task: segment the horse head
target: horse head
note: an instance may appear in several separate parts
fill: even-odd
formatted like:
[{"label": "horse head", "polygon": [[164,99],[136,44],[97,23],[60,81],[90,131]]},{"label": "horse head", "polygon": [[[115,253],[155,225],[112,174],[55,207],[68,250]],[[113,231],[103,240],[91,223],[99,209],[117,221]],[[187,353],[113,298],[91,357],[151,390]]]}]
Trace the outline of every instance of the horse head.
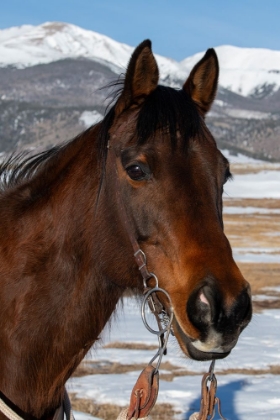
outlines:
[{"label": "horse head", "polygon": [[[174,311],[173,330],[182,350],[193,359],[202,360],[226,357],[235,345],[240,333],[250,321],[252,311],[249,286],[239,270],[233,258],[231,247],[223,229],[222,204],[223,186],[230,176],[229,163],[217,147],[215,140],[206,126],[204,118],[214,100],[217,88],[219,67],[216,52],[211,48],[195,66],[180,90],[158,85],[159,73],[156,61],[152,53],[150,41],[145,41],[135,49],[129,63],[121,93],[114,107],[107,116],[108,135],[102,139],[107,151],[105,186],[115,222],[114,227],[116,235],[121,235],[118,258],[113,248],[110,252],[118,259],[122,253],[131,266],[127,272],[120,270],[125,285],[143,289],[141,278],[135,271],[135,264],[127,230],[121,221],[122,216],[118,210],[119,204],[113,191],[117,190],[129,219],[135,238],[146,255],[148,269],[157,275],[160,287],[166,290],[170,295]],[[163,296],[159,296],[164,305],[169,305]],[[109,277],[117,276],[112,272]]]}]

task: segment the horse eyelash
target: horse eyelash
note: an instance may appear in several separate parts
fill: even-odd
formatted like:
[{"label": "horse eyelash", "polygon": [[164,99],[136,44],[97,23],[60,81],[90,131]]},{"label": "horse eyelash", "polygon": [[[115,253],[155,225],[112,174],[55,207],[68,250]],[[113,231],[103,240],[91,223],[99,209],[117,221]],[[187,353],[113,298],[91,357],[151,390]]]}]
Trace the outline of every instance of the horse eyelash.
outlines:
[{"label": "horse eyelash", "polygon": [[229,180],[233,180],[233,174],[231,173],[229,168],[226,169],[225,178],[225,183]]}]

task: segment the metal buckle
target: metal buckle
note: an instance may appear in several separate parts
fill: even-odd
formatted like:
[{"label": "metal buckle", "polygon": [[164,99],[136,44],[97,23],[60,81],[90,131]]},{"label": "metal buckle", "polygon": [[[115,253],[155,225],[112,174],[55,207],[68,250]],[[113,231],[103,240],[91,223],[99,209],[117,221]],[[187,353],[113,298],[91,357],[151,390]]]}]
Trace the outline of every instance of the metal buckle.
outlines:
[{"label": "metal buckle", "polygon": [[139,253],[143,258],[143,263],[140,267],[138,264],[138,269],[140,270],[146,265],[147,259],[145,253],[139,248],[134,254],[135,259],[137,260],[137,257]]}]

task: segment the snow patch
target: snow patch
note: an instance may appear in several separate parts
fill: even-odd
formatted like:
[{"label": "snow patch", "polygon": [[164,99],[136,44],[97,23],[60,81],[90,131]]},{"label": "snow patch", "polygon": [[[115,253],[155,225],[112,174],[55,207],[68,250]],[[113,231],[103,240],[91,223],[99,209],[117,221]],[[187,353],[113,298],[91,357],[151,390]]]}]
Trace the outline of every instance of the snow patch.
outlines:
[{"label": "snow patch", "polygon": [[103,116],[98,111],[94,110],[95,111],[84,111],[81,115],[79,119],[80,122],[87,128],[97,123],[103,119]]},{"label": "snow patch", "polygon": [[237,164],[262,164],[265,162],[264,161],[250,157],[247,156],[243,154],[239,153],[234,154],[230,151],[227,149],[223,149],[225,150],[221,150],[221,151],[225,157],[229,160],[230,163]]},{"label": "snow patch", "polygon": [[257,253],[253,253],[249,252],[245,253],[239,253],[237,249],[233,249],[233,256],[235,260],[239,262],[254,263],[264,263],[266,264],[271,263],[276,264],[280,264],[280,254],[272,254],[259,252]]},{"label": "snow patch", "polygon": [[[251,206],[246,207],[228,206],[224,206],[223,209],[223,213],[226,214],[280,214],[280,209],[275,209],[256,207],[249,207]],[[280,235],[277,231],[275,236],[276,236]]]},{"label": "snow patch", "polygon": [[224,197],[235,198],[280,198],[280,171],[275,171],[270,170],[266,171],[261,171],[255,174],[235,175],[233,181],[228,181],[224,187]]},{"label": "snow patch", "polygon": [[231,117],[233,118],[248,119],[267,119],[271,118],[271,114],[269,113],[262,112],[258,111],[251,111],[240,109],[232,109],[228,108],[226,111],[226,114]]}]

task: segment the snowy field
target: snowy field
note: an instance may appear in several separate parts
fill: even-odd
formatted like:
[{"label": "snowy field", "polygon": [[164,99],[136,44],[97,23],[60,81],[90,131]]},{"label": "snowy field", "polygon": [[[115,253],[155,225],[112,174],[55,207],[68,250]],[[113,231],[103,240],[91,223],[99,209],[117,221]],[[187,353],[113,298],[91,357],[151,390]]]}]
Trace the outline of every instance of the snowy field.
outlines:
[{"label": "snowy field", "polygon": [[[280,376],[267,374],[256,375],[230,374],[222,375],[217,373],[218,387],[217,394],[222,402],[222,410],[225,417],[229,420],[262,420],[266,419],[279,420],[280,398]],[[250,325],[243,333],[236,347],[228,358],[216,362],[216,371],[232,369],[257,369],[264,370],[271,366],[280,364],[280,334],[275,333],[279,331],[280,319],[280,310],[267,310],[260,314],[255,315]],[[99,403],[111,403],[126,406],[129,400],[131,391],[139,375],[139,371],[122,374],[92,375],[71,379],[68,384],[68,391],[77,393],[77,397],[93,399]],[[183,414],[177,418],[187,419],[190,414],[199,409],[201,375],[189,375],[174,378],[172,382],[161,380],[158,403],[171,403]],[[110,332],[106,331],[103,343],[120,341],[139,343],[156,344],[155,337],[146,330],[141,321],[139,305],[135,301],[126,299],[123,308],[119,313],[118,319],[114,322]],[[97,359],[102,363],[113,362],[128,363],[148,363],[156,351],[148,350],[107,349],[100,348],[91,352],[87,359],[96,361]],[[182,355],[173,337],[169,346],[169,351],[163,361],[168,361],[173,365],[186,369],[192,372],[204,372],[208,370],[209,363],[196,362],[188,359]]]},{"label": "snowy field", "polygon": [[225,194],[226,198],[275,198],[280,199],[280,171],[274,170],[264,170],[257,173],[241,175],[235,175],[233,181],[229,181],[225,186]]},{"label": "snowy field", "polygon": [[[236,346],[228,358],[216,362],[218,389],[217,395],[221,398],[223,415],[229,420],[280,420],[280,309],[267,309],[254,315],[251,323],[242,334]],[[112,324],[111,330],[107,329],[103,332],[101,343],[87,356],[86,363],[113,364],[133,364],[148,363],[156,350],[145,350],[114,348],[104,348],[104,344],[113,342],[157,344],[157,339],[145,329],[141,321],[139,304],[134,299],[125,299]],[[231,217],[236,216],[272,217],[280,221],[280,209],[244,205],[244,198],[263,199],[280,199],[280,165],[271,165],[269,169],[255,172],[236,175],[233,181],[225,185],[225,214]],[[192,412],[199,410],[201,373],[208,371],[209,363],[195,362],[183,356],[175,339],[171,338],[167,354],[162,362],[169,362],[173,367],[190,372],[184,376],[174,376],[172,381],[160,379],[159,404],[170,403],[181,413],[177,415],[178,419],[187,420]],[[79,398],[86,398],[100,404],[109,403],[127,407],[132,389],[139,374],[139,369],[125,373],[115,374],[98,374],[72,378],[68,383],[68,390]],[[250,243],[249,246],[239,246],[232,248],[237,261],[280,264],[280,249],[275,242],[280,237],[280,222],[279,229],[269,233],[269,246],[264,247],[255,242]],[[277,286],[263,289],[263,294],[254,297],[255,301],[273,300],[280,295],[280,280]],[[262,164],[237,155],[234,159],[237,164]],[[77,420],[94,419],[90,415],[76,413]],[[161,371],[164,376],[166,368]],[[215,420],[220,417],[216,413]]]}]

